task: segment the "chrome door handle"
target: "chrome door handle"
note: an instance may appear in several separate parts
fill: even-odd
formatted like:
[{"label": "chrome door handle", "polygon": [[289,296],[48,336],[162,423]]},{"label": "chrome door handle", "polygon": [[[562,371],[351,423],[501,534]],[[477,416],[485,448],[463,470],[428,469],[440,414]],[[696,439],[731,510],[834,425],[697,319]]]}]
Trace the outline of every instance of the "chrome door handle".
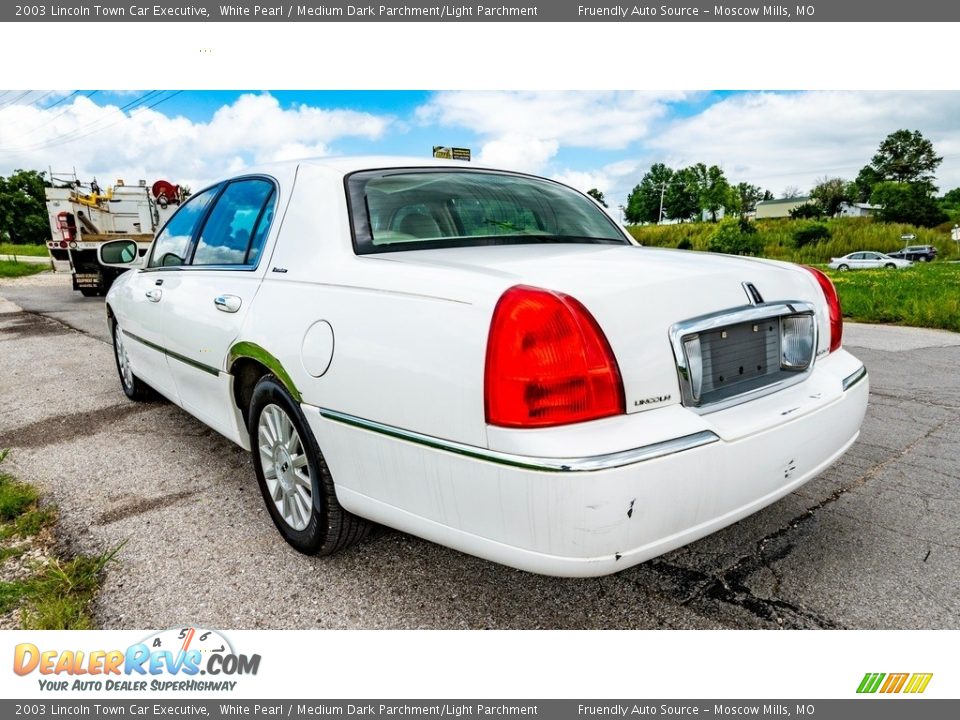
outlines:
[{"label": "chrome door handle", "polygon": [[222,295],[214,298],[214,303],[218,310],[229,313],[235,313],[240,309],[242,302],[241,298],[233,295]]},{"label": "chrome door handle", "polygon": [[146,290],[145,295],[148,300],[152,302],[159,302],[162,296],[162,290],[157,289]]}]

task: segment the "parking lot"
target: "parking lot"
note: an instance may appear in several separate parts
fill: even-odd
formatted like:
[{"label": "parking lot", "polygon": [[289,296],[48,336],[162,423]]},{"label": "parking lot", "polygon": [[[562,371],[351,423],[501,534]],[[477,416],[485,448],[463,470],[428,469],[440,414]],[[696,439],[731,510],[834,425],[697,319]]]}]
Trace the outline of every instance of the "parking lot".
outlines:
[{"label": "parking lot", "polygon": [[69,276],[50,274],[0,283],[0,447],[13,450],[7,462],[20,478],[37,483],[60,509],[59,537],[68,549],[96,552],[125,542],[117,564],[110,568],[96,610],[97,621],[105,628],[168,627],[183,623],[225,628],[960,628],[960,333],[847,324],[844,344],[868,365],[872,398],[859,442],[835,467],[771,507],[701,541],[614,576],[576,580],[536,576],[476,559],[386,528],[369,541],[331,558],[308,558],[285,545],[267,516],[247,454],[168,402],[128,403],[117,380],[101,299],[85,299],[70,290]]}]

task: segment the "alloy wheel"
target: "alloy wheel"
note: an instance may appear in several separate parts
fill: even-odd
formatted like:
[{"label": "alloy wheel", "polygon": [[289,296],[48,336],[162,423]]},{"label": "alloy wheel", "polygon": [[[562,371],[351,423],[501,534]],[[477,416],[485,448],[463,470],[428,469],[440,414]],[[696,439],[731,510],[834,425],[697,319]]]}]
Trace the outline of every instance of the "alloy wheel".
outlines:
[{"label": "alloy wheel", "polygon": [[258,424],[258,449],[262,464],[264,478],[271,498],[284,522],[297,532],[305,529],[310,521],[313,505],[312,482],[308,460],[302,441],[291,419],[283,409],[275,404],[268,404],[262,410]]}]

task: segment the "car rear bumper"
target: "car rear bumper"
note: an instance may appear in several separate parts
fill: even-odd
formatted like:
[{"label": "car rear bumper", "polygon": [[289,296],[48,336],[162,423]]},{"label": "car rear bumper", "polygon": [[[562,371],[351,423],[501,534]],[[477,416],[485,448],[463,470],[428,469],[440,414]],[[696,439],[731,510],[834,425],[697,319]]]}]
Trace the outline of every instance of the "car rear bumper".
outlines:
[{"label": "car rear bumper", "polygon": [[[807,482],[837,460],[856,440],[867,404],[868,380],[861,364],[842,350],[818,362],[808,381],[763,399],[701,417],[677,406],[639,413],[621,420],[640,430],[655,422],[681,430],[676,436],[609,452],[564,458],[474,448],[472,452],[438,439],[430,443],[344,415],[305,405],[304,410],[331,469],[341,504],[355,514],[471,554],[531,572],[563,576],[596,576],[616,572],[703,537],[763,508]],[[586,436],[597,429],[585,426],[579,429]]]}]

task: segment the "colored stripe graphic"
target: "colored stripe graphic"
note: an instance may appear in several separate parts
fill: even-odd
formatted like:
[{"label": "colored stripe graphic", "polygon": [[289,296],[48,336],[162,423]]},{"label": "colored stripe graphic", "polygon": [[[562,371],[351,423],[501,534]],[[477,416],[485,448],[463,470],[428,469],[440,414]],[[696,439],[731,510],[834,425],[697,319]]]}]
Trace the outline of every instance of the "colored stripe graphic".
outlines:
[{"label": "colored stripe graphic", "polygon": [[857,690],[857,693],[872,693],[876,692],[885,676],[885,673],[866,673]]},{"label": "colored stripe graphic", "polygon": [[932,678],[933,674],[931,673],[914,673],[904,691],[906,693],[923,693]]},{"label": "colored stripe graphic", "polygon": [[880,693],[899,693],[909,677],[909,673],[890,673],[880,689]]},{"label": "colored stripe graphic", "polygon": [[864,676],[856,691],[860,694],[870,694],[879,692],[883,694],[909,693],[914,694],[923,693],[933,677],[933,673],[894,673],[888,674],[867,672]]}]

